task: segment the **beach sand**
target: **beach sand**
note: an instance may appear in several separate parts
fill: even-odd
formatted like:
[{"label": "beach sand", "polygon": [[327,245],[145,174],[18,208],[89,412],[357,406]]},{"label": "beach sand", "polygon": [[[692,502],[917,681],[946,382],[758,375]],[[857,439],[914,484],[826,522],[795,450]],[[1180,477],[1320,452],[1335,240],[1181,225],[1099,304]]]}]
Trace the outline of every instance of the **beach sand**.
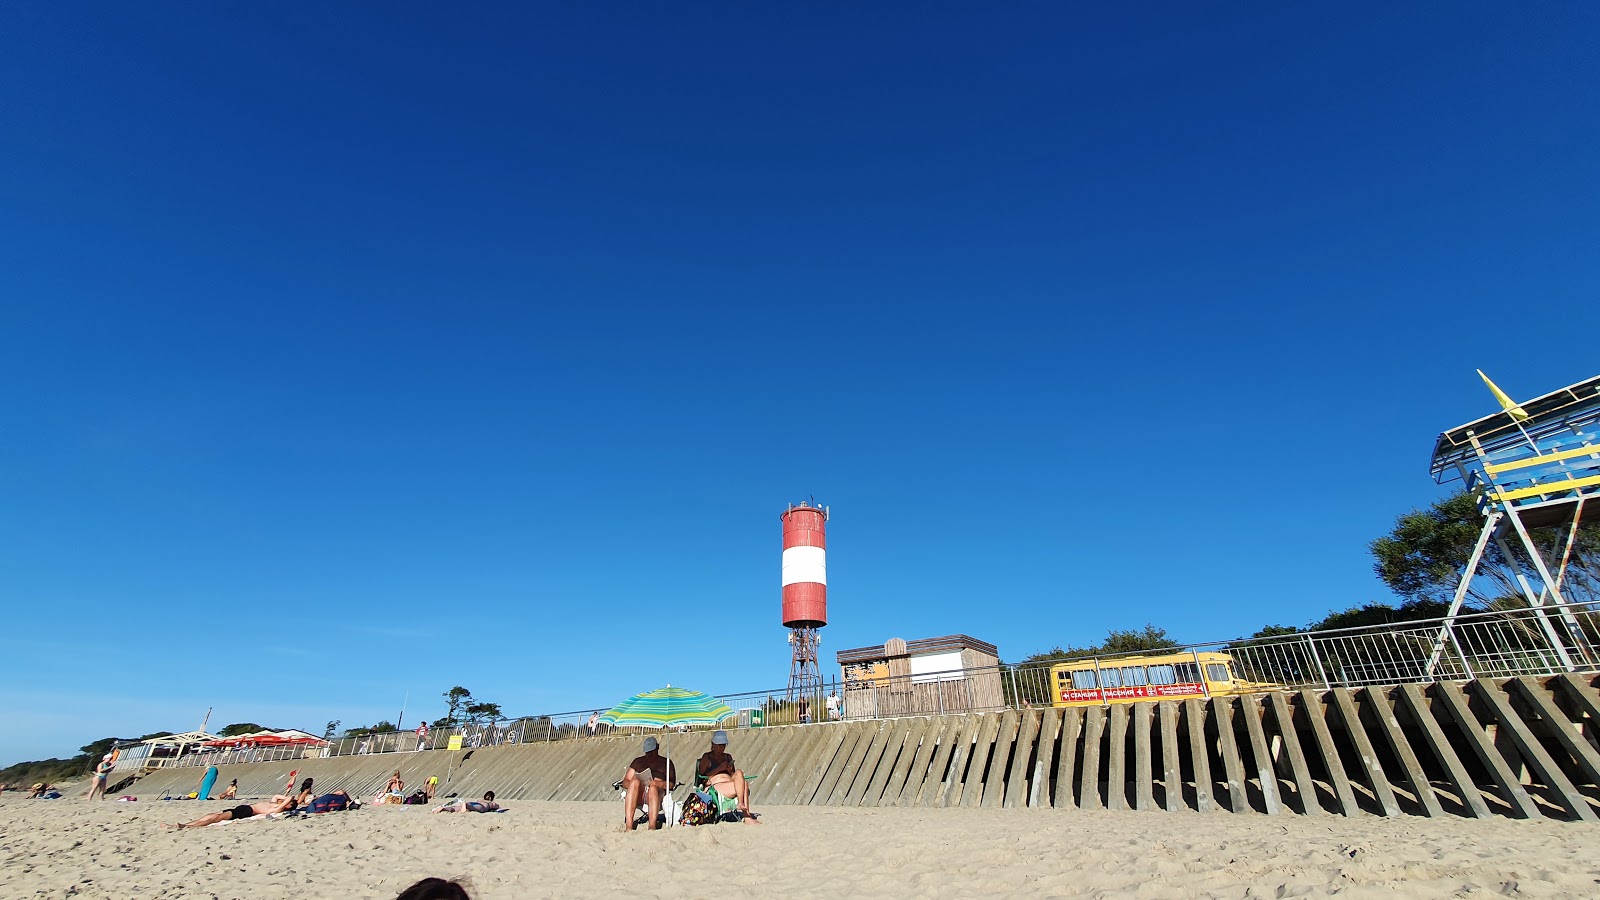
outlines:
[{"label": "beach sand", "polygon": [[13,794],[0,801],[0,898],[392,898],[410,882],[428,875],[469,878],[476,898],[642,896],[685,898],[716,894],[847,897],[1108,896],[1150,897],[1375,896],[1435,897],[1461,895],[1600,897],[1600,832],[1586,825],[1551,822],[1306,817],[1188,813],[1024,810],[927,810],[772,807],[761,825],[726,825],[623,834],[615,804],[510,802],[506,814],[431,815],[428,807],[378,807],[299,820],[250,820],[202,829],[167,832],[157,826],[228,807],[224,803],[30,801]]}]

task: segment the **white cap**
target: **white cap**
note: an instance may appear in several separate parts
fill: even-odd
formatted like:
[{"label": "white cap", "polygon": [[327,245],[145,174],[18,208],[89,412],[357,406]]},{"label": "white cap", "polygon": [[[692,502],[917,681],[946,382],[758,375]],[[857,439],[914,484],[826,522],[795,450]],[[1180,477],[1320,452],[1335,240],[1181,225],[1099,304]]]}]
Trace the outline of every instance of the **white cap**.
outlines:
[{"label": "white cap", "polygon": [[658,747],[658,740],[654,737],[646,737],[643,743],[643,750],[646,752],[656,751]]}]

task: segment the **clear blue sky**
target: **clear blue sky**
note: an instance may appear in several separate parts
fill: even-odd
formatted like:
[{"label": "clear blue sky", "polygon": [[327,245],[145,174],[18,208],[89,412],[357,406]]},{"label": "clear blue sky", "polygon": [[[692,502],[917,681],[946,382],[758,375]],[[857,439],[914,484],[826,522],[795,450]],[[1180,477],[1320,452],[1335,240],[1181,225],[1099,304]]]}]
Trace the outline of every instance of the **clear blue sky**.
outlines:
[{"label": "clear blue sky", "polygon": [[[1426,459],[1438,431],[1495,410],[1476,366],[1520,399],[1596,374],[1600,256],[1600,13],[1581,3],[1214,7],[938,9],[650,5],[466,11],[425,4],[366,8],[30,3],[7,8],[0,53],[0,599],[6,636],[0,660],[0,761],[61,754],[97,737],[242,721],[309,728],[393,718],[409,690],[408,721],[442,715],[441,691],[458,683],[518,714],[598,706],[667,682],[716,691],[782,685],[788,668],[779,612],[780,510],[811,495],[833,505],[826,650],[963,631],[998,644],[1007,659],[1153,621],[1183,640],[1224,638],[1388,597],[1364,550],[1404,510],[1436,499]],[[672,623],[648,639],[646,617]]]}]

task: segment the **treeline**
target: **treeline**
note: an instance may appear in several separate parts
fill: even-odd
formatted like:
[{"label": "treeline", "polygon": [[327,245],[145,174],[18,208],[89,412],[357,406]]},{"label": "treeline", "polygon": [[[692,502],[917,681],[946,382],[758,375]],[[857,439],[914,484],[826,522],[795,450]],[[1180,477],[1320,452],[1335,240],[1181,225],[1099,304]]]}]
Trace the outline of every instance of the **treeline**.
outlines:
[{"label": "treeline", "polygon": [[[126,741],[115,737],[108,737],[81,746],[79,755],[65,759],[56,758],[19,762],[0,770],[0,783],[25,786],[37,782],[52,783],[76,780],[88,776],[101,758],[115,746]],[[172,732],[161,731],[126,740],[142,740],[167,736]]]}]

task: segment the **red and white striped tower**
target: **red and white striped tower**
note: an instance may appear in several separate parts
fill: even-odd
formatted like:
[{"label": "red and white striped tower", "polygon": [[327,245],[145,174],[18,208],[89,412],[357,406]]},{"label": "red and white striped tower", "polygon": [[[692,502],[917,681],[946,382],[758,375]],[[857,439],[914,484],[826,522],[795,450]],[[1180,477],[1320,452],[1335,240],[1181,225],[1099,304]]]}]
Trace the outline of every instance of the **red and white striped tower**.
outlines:
[{"label": "red and white striped tower", "polygon": [[804,699],[810,706],[819,703],[822,685],[818,661],[820,638],[818,630],[827,624],[826,591],[826,523],[829,516],[828,508],[802,504],[788,508],[780,517],[783,524],[782,582],[782,623],[790,629],[791,671],[788,688],[789,700]]}]

